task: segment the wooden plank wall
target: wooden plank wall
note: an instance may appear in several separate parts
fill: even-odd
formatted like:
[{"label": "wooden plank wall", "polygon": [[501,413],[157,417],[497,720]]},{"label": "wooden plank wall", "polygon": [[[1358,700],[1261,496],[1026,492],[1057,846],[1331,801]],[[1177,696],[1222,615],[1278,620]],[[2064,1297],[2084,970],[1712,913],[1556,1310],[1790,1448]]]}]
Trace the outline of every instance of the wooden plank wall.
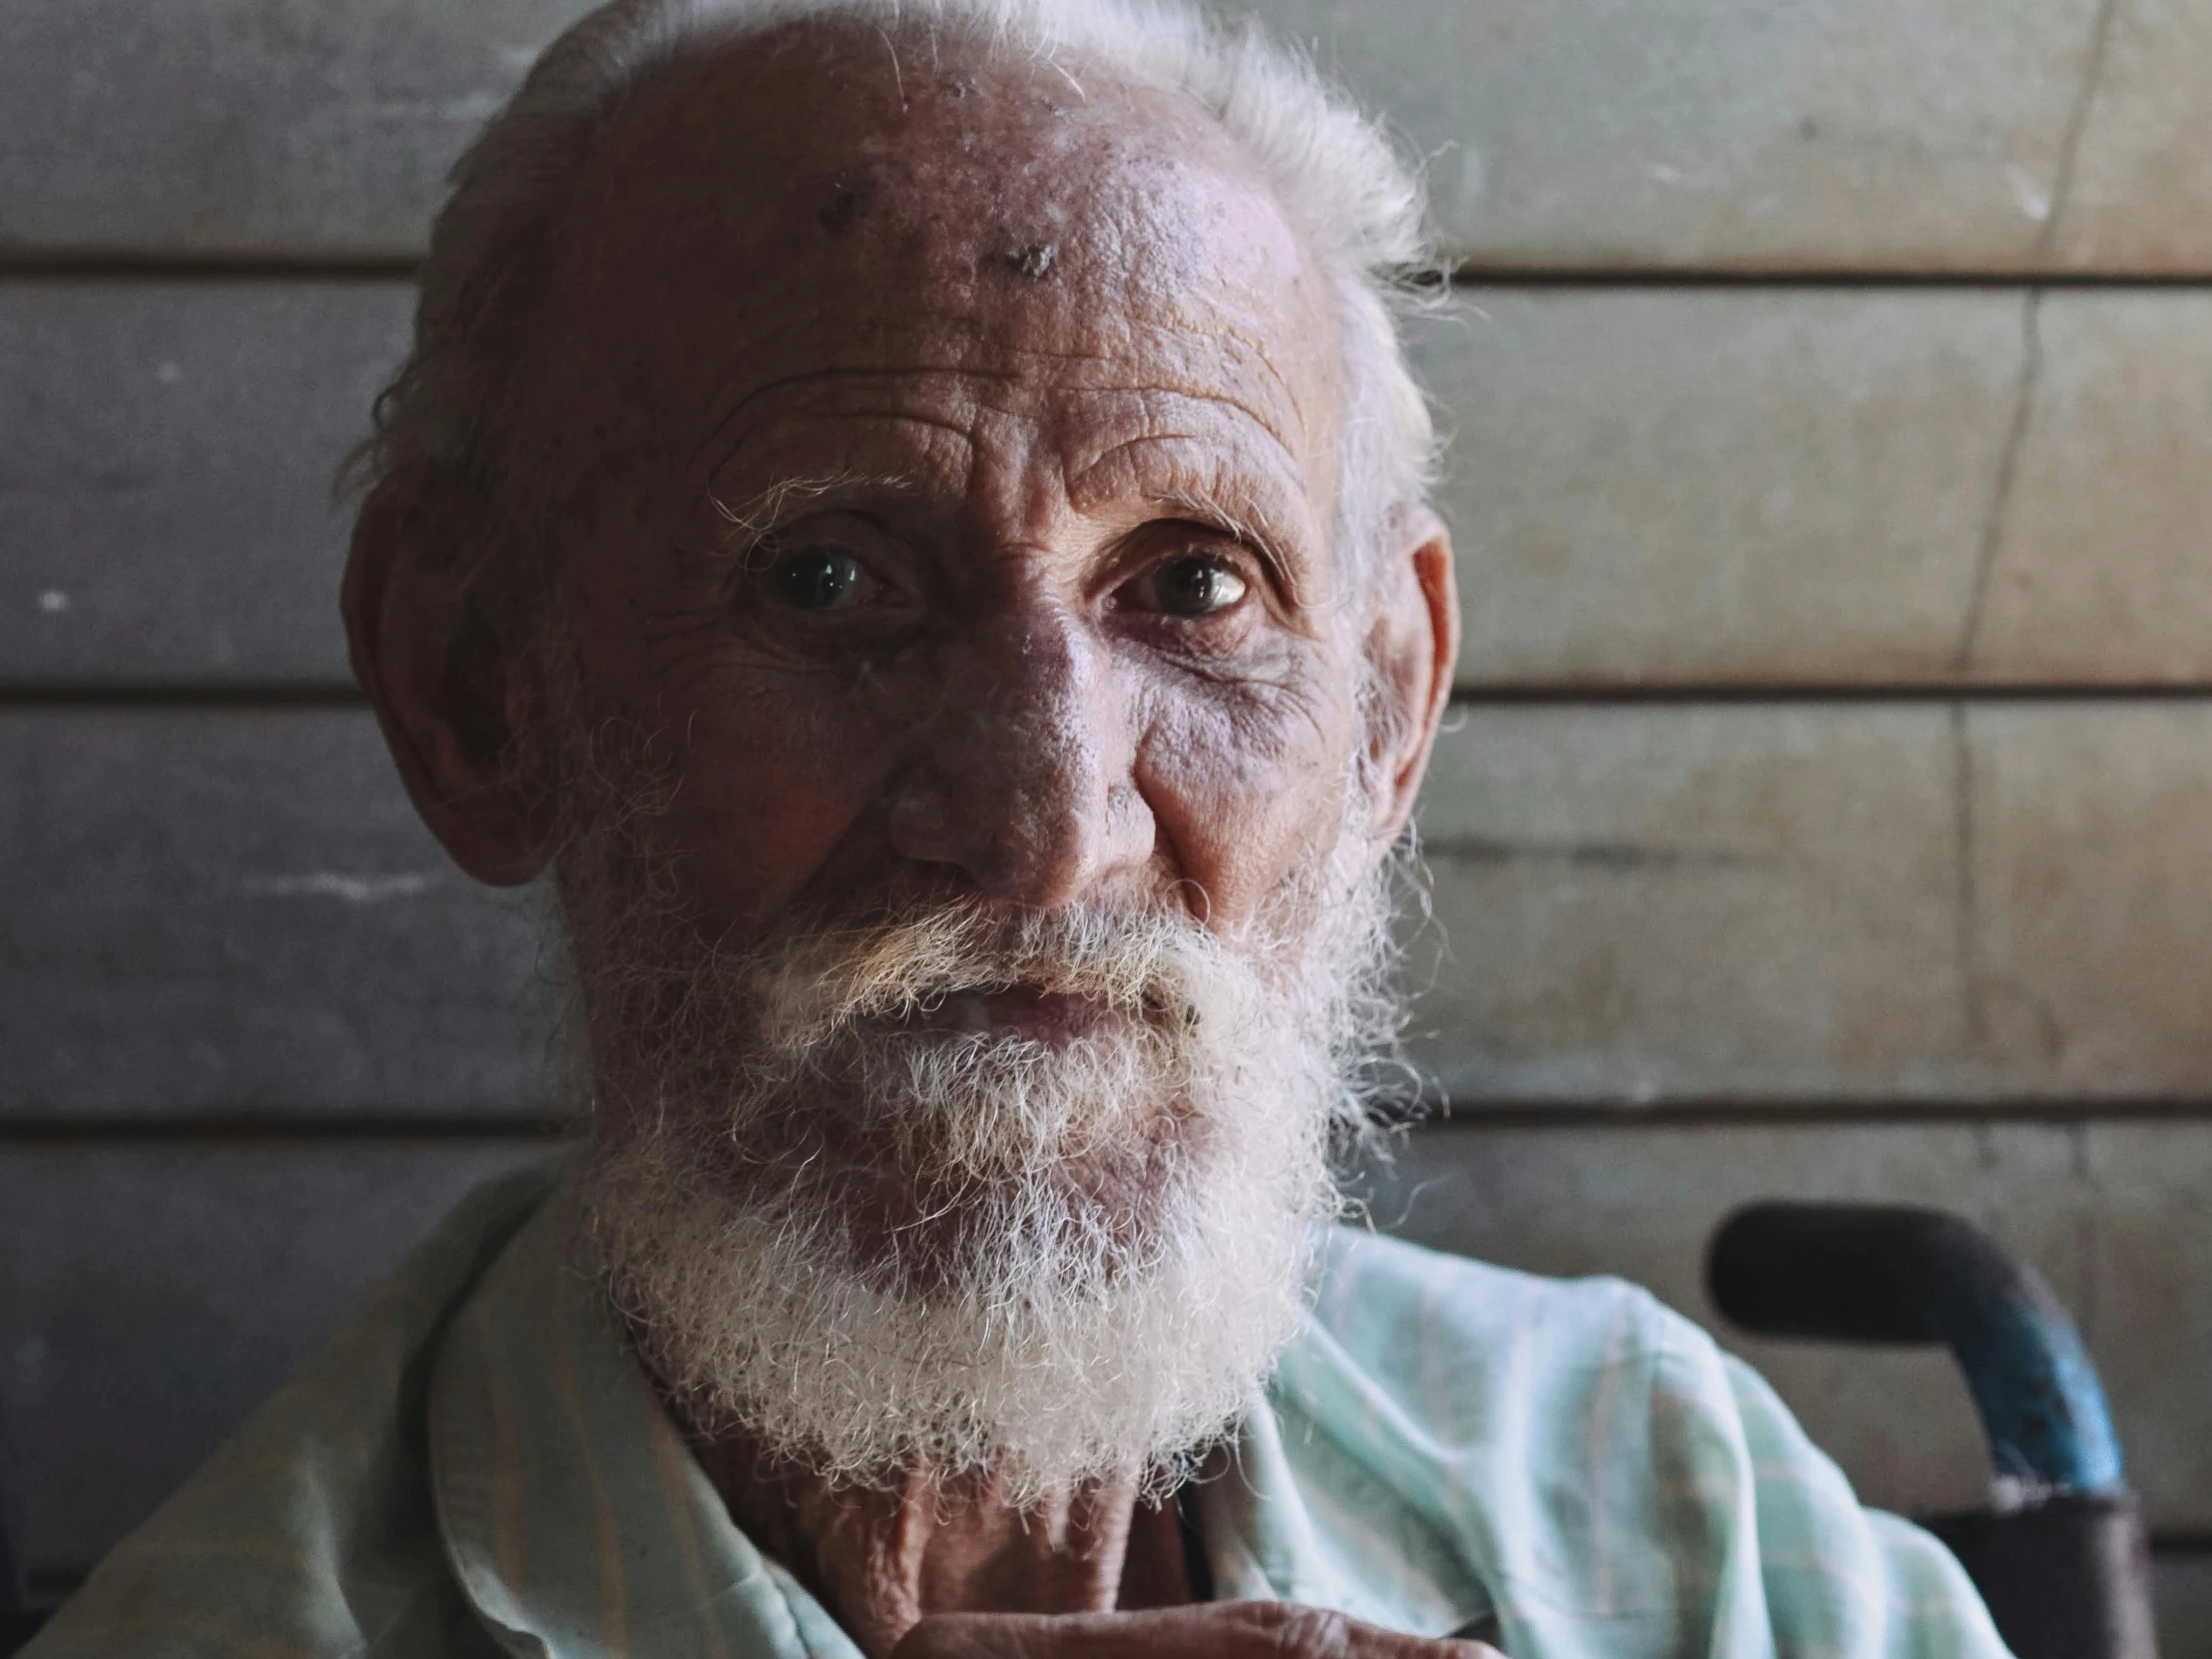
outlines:
[{"label": "wooden plank wall", "polygon": [[[1414,343],[1453,443],[1445,499],[1461,548],[1469,649],[1421,823],[1436,915],[1415,939],[1420,1055],[1453,1117],[1414,1136],[1375,1190],[1377,1219],[1427,1241],[1551,1272],[1624,1271],[1708,1321],[1696,1261],[1713,1222],[1753,1195],[1832,1194],[1941,1202],[1980,1217],[2042,1268],[2084,1320],[2157,1528],[2171,1655],[2212,1654],[2212,182],[2197,116],[2212,97],[2212,8],[2166,0],[1274,0],[1266,6],[1418,148],[1458,276]],[[578,0],[19,0],[0,11],[0,1388],[34,1570],[63,1586],[328,1327],[351,1294],[481,1173],[544,1153],[555,1024],[529,908],[470,890],[414,825],[346,680],[331,593],[344,535],[328,480],[405,337],[410,270],[443,165]],[[1872,1496],[1909,1509],[1973,1500],[1980,1457],[1957,1387],[1938,1359],[1749,1347]]]}]

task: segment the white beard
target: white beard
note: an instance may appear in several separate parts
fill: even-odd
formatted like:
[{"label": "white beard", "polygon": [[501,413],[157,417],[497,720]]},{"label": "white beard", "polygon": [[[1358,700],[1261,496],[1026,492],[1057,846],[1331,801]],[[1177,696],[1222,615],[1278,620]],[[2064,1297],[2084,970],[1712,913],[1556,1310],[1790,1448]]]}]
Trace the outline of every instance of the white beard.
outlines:
[{"label": "white beard", "polygon": [[[1298,946],[1226,943],[1183,913],[1032,915],[1014,924],[965,902],[850,928],[804,931],[737,959],[593,880],[570,877],[563,886],[602,1094],[599,1144],[585,1178],[586,1216],[610,1290],[653,1369],[701,1432],[746,1434],[764,1455],[837,1483],[990,1475],[1017,1505],[1087,1479],[1134,1472],[1153,1491],[1172,1483],[1235,1423],[1301,1321],[1319,1229],[1338,1213],[1332,1146],[1363,1123],[1356,1072],[1391,1008],[1378,990],[1388,948],[1382,878],[1321,881]],[[1025,984],[1084,998],[1117,1016],[1098,1034],[1050,1039],[914,1025],[963,988]],[[888,1192],[900,1213],[869,1225]]]}]

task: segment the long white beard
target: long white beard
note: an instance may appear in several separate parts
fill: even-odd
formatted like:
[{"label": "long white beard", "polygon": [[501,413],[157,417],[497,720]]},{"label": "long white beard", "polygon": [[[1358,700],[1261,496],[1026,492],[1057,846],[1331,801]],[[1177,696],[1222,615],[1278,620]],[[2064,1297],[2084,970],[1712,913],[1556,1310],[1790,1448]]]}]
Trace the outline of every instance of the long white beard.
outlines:
[{"label": "long white beard", "polygon": [[[1183,913],[998,916],[970,903],[790,937],[740,958],[713,950],[641,905],[567,882],[573,952],[598,1045],[601,1139],[585,1179],[586,1214],[610,1289],[657,1374],[704,1432],[742,1431],[769,1457],[840,1483],[989,1474],[1016,1504],[1086,1479],[1133,1471],[1157,1490],[1232,1426],[1301,1321],[1319,1229],[1338,1212],[1331,1148],[1362,1122],[1356,1068],[1389,1016],[1380,986],[1388,932],[1381,877],[1317,882],[1296,944],[1226,943]],[[1086,999],[1117,1016],[1095,1035],[1051,1039],[946,1030],[943,999],[978,986],[1033,986]]]}]

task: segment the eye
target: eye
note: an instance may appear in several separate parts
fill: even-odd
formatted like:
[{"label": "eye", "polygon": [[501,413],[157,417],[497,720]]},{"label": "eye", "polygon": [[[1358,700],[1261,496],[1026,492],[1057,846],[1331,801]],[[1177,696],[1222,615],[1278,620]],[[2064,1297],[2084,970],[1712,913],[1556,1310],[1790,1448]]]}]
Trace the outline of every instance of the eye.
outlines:
[{"label": "eye", "polygon": [[777,556],[761,573],[760,580],[766,591],[782,604],[796,610],[820,613],[850,609],[866,603],[880,591],[882,584],[855,557],[828,547],[804,547]]},{"label": "eye", "polygon": [[1151,575],[1149,584],[1156,609],[1171,615],[1194,618],[1212,615],[1233,607],[1248,594],[1248,582],[1225,561],[1208,555],[1189,555],[1162,563]]}]

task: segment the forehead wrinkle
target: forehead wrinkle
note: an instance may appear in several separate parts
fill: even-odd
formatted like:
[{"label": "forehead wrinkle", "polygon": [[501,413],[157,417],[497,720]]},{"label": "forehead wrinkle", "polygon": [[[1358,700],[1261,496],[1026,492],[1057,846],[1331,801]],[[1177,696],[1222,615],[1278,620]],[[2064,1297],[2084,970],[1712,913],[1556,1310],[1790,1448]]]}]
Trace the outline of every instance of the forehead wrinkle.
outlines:
[{"label": "forehead wrinkle", "polygon": [[[976,441],[972,424],[893,404],[880,406],[856,405],[830,411],[805,411],[782,415],[749,428],[723,449],[709,468],[710,477],[747,464],[750,449],[790,438],[798,427],[818,424],[830,428],[862,424],[869,433],[904,426],[952,439],[963,448],[972,450]],[[847,432],[845,447],[857,447]]]},{"label": "forehead wrinkle", "polygon": [[[1192,406],[1225,410],[1244,419],[1228,423],[1265,434],[1277,463],[1296,483],[1271,483],[1267,492],[1295,500],[1310,494],[1305,463],[1259,412],[1234,399],[1145,388],[1084,389],[1068,394],[1078,398],[1126,398],[1146,428],[1117,437],[1095,455],[1071,459],[1064,447],[1069,414],[1064,409],[1043,424],[1042,441],[1016,470],[1033,490],[1053,479],[1059,499],[1080,514],[1084,481],[1092,479],[1117,456],[1149,446],[1187,446],[1219,453],[1225,448],[1225,433],[1187,427]],[[876,441],[925,454],[930,445],[892,436],[901,427],[949,440],[966,456],[966,465],[948,463],[945,473],[967,472],[953,493],[968,494],[980,480],[974,474],[981,428],[1004,417],[986,404],[955,420],[893,401],[798,411],[777,415],[737,435],[708,462],[702,491],[719,516],[730,519],[730,511],[717,495],[714,480],[749,465],[749,451],[761,445],[771,449],[762,464],[773,470],[773,447],[801,424],[869,423]],[[899,484],[916,497],[927,494],[927,482],[910,471],[895,473],[863,467],[824,469],[822,475],[855,472]],[[1175,470],[1219,472],[1220,468],[1195,468],[1179,457],[1171,463]],[[1184,418],[1153,428],[1149,420],[1179,414]],[[755,499],[783,488],[774,477]],[[859,448],[858,434],[847,434],[841,447]],[[740,508],[739,518],[752,519],[755,507]],[[1127,415],[1107,422],[1126,427]],[[1269,544],[1291,539],[1278,534]]]},{"label": "forehead wrinkle", "polygon": [[[1125,348],[1073,345],[1047,347],[990,339],[984,315],[978,310],[922,310],[900,325],[900,333],[926,332],[931,324],[967,336],[941,356],[922,350],[906,361],[831,362],[775,376],[748,386],[726,367],[715,376],[727,389],[706,422],[706,434],[685,459],[693,465],[757,399],[811,383],[875,376],[888,380],[929,375],[960,376],[987,383],[1022,385],[1032,378],[1023,365],[1036,361],[1116,367],[1135,377],[1118,382],[1066,385],[1039,381],[1040,392],[1156,392],[1223,402],[1238,408],[1294,455],[1310,438],[1308,412],[1293,383],[1265,344],[1266,331],[1238,326],[1226,317],[1216,327],[1185,320],[1127,320],[1126,334],[1140,341],[1150,335],[1172,360],[1148,364],[1142,343]],[[1199,341],[1216,360],[1228,356],[1226,380],[1239,380],[1251,374],[1280,394],[1276,397],[1241,395],[1228,387],[1200,390],[1161,382],[1203,376],[1186,374],[1184,341]],[[1288,412],[1290,429],[1264,405],[1277,402]],[[804,312],[801,322],[822,322],[821,311]],[[751,353],[749,345],[732,352],[730,361]]]},{"label": "forehead wrinkle", "polygon": [[[715,422],[686,458],[693,463],[761,399],[796,387],[875,379],[888,383],[931,377],[1020,385],[1029,379],[1020,369],[987,369],[964,363],[911,362],[902,364],[830,365],[780,376],[747,389]],[[1047,395],[1156,397],[1219,405],[1236,410],[1267,434],[1286,454],[1296,458],[1299,447],[1261,404],[1230,392],[1166,385],[1149,377],[1127,381],[1067,385],[1045,384],[1037,388]],[[1105,364],[1124,364],[1118,356],[1023,348],[1020,356]],[[1301,444],[1307,435],[1304,414],[1290,388],[1268,365],[1298,426],[1297,438]],[[863,414],[906,413],[901,407],[893,409],[856,408],[851,412]]]},{"label": "forehead wrinkle", "polygon": [[[1249,470],[1225,468],[1220,434],[1166,429],[1137,433],[1113,443],[1088,460],[1067,472],[1069,500],[1079,503],[1093,493],[1084,486],[1123,457],[1141,457],[1149,449],[1164,451],[1170,473],[1208,473],[1213,488],[1229,481],[1231,487],[1226,493],[1240,493],[1237,487],[1255,479]],[[1296,500],[1305,493],[1301,487],[1283,489],[1278,480],[1262,472],[1256,493],[1274,496],[1278,491]],[[1142,482],[1143,466],[1133,460],[1131,470],[1139,475],[1138,487],[1157,499],[1166,499],[1165,493],[1151,489]],[[1202,467],[1192,465],[1185,445],[1208,456],[1214,464]],[[1284,459],[1291,461],[1300,487],[1304,485],[1304,472],[1296,470],[1296,459],[1284,450]]]},{"label": "forehead wrinkle", "polygon": [[[719,450],[723,458],[709,463],[710,470],[718,470],[739,454],[751,432],[725,442],[729,429],[745,419],[757,401],[797,387],[835,381],[893,380],[922,375],[964,374],[977,378],[1011,381],[1019,378],[1015,370],[997,373],[936,366],[830,365],[769,379],[749,388],[725,411],[717,416],[686,457],[686,466],[697,466],[706,455]],[[845,417],[911,419],[957,432],[961,430],[940,418],[919,414],[895,403],[884,407],[855,406],[817,418]]]}]

